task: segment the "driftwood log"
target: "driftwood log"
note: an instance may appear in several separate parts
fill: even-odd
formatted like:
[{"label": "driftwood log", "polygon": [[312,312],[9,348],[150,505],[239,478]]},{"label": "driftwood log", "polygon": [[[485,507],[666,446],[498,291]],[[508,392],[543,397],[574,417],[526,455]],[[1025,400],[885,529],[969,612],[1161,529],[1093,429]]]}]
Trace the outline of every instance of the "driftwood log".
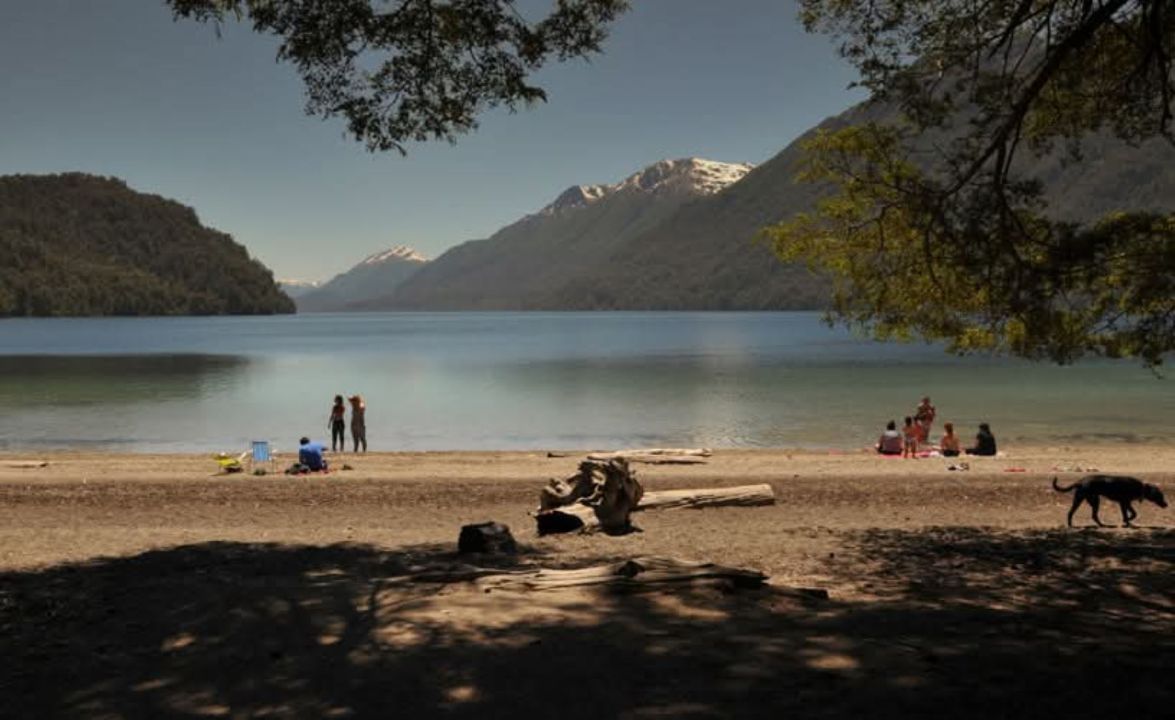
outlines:
[{"label": "driftwood log", "polygon": [[775,498],[771,484],[764,484],[727,487],[656,491],[647,492],[638,505],[637,510],[655,509],[694,508],[725,506],[761,506],[774,504]]},{"label": "driftwood log", "polygon": [[571,587],[603,585],[636,589],[647,588],[674,583],[686,583],[698,581],[728,581],[736,587],[760,587],[767,577],[759,571],[724,566],[708,563],[697,563],[662,557],[638,557],[624,562],[572,570],[537,569],[488,574],[475,580],[477,585],[486,589],[529,591],[552,590]]},{"label": "driftwood log", "polygon": [[[732,588],[759,588],[766,583],[767,575],[755,570],[654,556],[635,558],[617,563],[570,570],[537,568],[507,570],[460,564],[419,570],[408,575],[389,579],[389,583],[471,583],[488,593],[495,590],[519,592],[556,590],[565,588],[599,586],[610,590],[633,591],[666,589],[696,583],[717,583]],[[803,600],[828,600],[828,592],[822,588],[793,587],[769,585],[773,593],[791,596]]]},{"label": "driftwood log", "polygon": [[573,531],[585,524],[577,515],[559,514],[558,509],[576,508],[592,517],[591,526],[610,534],[622,534],[631,531],[630,514],[640,501],[645,492],[624,458],[613,458],[605,461],[585,460],[579,464],[579,473],[565,480],[552,479],[540,494],[540,511],[537,517],[539,534]]},{"label": "driftwood log", "polygon": [[[703,457],[697,456],[687,456],[665,455],[660,454],[654,455],[645,455],[636,454],[620,456],[632,463],[657,464],[704,464],[708,461]],[[610,454],[606,455],[587,455],[587,459],[593,461],[604,461],[616,457]]]},{"label": "driftwood log", "polygon": [[[623,525],[618,524],[619,512],[608,505],[612,496],[602,492],[603,500],[589,502],[588,492],[594,486],[596,475],[585,475],[585,469],[595,469],[599,464],[586,459],[580,466],[580,475],[564,480],[553,480],[543,491],[536,520],[539,534],[601,529],[607,532],[625,532],[631,528],[631,520],[625,515]],[[643,492],[637,493],[637,504],[629,511],[668,509],[677,507],[703,507],[772,505],[776,502],[776,495],[769,484],[764,483],[757,485],[740,485],[732,487],[706,487],[694,490],[670,490]],[[617,463],[616,458],[608,463]]]},{"label": "driftwood log", "polygon": [[628,457],[636,455],[661,456],[689,456],[707,458],[712,455],[712,450],[705,448],[634,448],[603,453],[593,453],[591,457]]},{"label": "driftwood log", "polygon": [[13,461],[7,461],[0,463],[0,467],[20,469],[31,469],[47,467],[49,465],[49,461],[39,460],[26,461],[22,460],[17,460]]},{"label": "driftwood log", "polygon": [[702,464],[707,462],[706,458],[711,457],[712,451],[705,448],[637,448],[603,453],[594,453],[587,456],[588,461],[605,461],[616,458],[623,458],[632,463],[661,464]]}]

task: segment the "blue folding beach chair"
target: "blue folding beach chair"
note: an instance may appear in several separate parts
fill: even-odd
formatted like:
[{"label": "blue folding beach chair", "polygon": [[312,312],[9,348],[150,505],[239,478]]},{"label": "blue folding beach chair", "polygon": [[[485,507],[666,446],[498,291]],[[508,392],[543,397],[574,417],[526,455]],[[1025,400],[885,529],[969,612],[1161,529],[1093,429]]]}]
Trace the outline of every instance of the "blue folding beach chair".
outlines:
[{"label": "blue folding beach chair", "polygon": [[255,471],[260,464],[268,464],[270,472],[276,470],[276,455],[270,446],[269,441],[265,440],[254,440],[251,444],[250,468]]}]

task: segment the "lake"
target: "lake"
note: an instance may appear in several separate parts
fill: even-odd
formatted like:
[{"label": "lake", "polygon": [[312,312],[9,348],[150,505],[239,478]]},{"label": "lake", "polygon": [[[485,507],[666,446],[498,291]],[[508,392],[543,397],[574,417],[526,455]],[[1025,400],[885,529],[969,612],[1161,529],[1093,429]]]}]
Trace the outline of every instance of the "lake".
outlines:
[{"label": "lake", "polygon": [[964,439],[972,438],[977,422],[989,421],[1001,443],[1066,444],[1167,441],[1175,411],[1175,385],[1132,362],[1094,361],[1065,368],[990,357],[953,357],[927,344],[879,344],[824,326],[814,313],[373,313],[214,318],[9,319],[0,324],[0,449],[74,448],[131,451],[239,451],[252,439],[270,439],[278,449],[291,449],[300,435],[329,438],[327,419],[333,395],[362,393],[368,402],[368,434],[371,450],[606,448],[659,445],[729,447],[859,448],[873,442],[887,420],[909,414],[924,393],[933,397],[941,421],[953,420]]}]

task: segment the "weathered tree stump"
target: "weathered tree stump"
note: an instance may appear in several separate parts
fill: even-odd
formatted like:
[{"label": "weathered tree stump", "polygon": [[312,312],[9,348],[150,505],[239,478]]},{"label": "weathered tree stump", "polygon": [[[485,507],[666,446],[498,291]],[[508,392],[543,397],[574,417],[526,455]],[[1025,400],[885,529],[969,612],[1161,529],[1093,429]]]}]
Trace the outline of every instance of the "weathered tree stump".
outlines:
[{"label": "weathered tree stump", "polygon": [[[696,508],[730,506],[750,507],[775,504],[775,497],[771,485],[765,484],[732,487],[658,491],[643,493],[634,511],[653,509]],[[548,534],[572,532],[579,530],[592,530],[600,527],[597,510],[592,506],[572,501],[571,504],[541,510],[536,517],[540,534]]]},{"label": "weathered tree stump", "polygon": [[495,521],[462,526],[458,541],[458,553],[509,554],[516,554],[517,550],[516,544],[508,527]]},{"label": "weathered tree stump", "polygon": [[632,530],[630,516],[645,492],[624,458],[613,458],[602,461],[585,460],[579,464],[579,473],[563,481],[552,479],[540,494],[540,513],[536,516],[539,534],[568,532],[587,526],[600,529],[609,534],[622,534]]}]

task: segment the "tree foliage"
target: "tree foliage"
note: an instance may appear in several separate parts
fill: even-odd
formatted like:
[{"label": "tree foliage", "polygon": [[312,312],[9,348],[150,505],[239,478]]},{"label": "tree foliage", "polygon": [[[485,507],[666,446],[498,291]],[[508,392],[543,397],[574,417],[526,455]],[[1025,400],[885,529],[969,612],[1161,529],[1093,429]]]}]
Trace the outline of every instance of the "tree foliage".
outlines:
[{"label": "tree foliage", "polygon": [[280,37],[279,59],[294,64],[303,79],[308,96],[307,113],[324,117],[343,116],[352,135],[372,150],[404,152],[406,141],[450,140],[477,127],[478,114],[500,105],[509,109],[547,99],[544,91],[528,78],[552,58],[560,60],[586,56],[598,51],[611,21],[626,9],[628,0],[557,0],[547,16],[536,21],[527,20],[515,0],[167,0],[177,17],[220,23],[228,18],[249,19],[255,31]]},{"label": "tree foliage", "polygon": [[802,17],[808,28],[842,37],[841,53],[856,65],[874,100],[901,108],[903,122],[854,127],[815,136],[804,177],[836,189],[816,210],[767,230],[781,257],[805,261],[834,278],[834,317],[867,328],[882,338],[919,336],[946,340],[954,351],[993,349],[1066,363],[1086,354],[1139,357],[1156,365],[1175,344],[1175,216],[1118,212],[1085,224],[1052,216],[1042,198],[1043,186],[1032,176],[1033,160],[1050,153],[1066,153],[1070,162],[1081,162],[1081,141],[1094,133],[1110,133],[1130,143],[1158,136],[1172,140],[1172,99],[1175,89],[1171,55],[1175,38],[1175,6],[1154,0],[802,0]]},{"label": "tree foliage", "polygon": [[277,287],[270,272],[227,235],[202,227],[191,209],[160,197],[135,193],[120,181],[75,173],[55,176],[0,176],[0,316],[262,314],[293,311],[293,304]]}]

